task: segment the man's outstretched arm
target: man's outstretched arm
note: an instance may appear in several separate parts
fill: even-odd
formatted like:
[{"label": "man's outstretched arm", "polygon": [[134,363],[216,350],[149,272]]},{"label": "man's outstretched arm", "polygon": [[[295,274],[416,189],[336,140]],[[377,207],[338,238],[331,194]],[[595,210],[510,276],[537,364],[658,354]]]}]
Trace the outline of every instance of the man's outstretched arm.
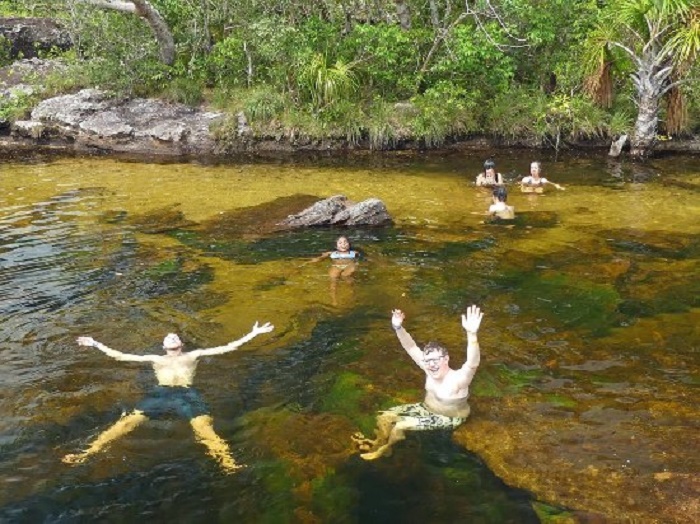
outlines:
[{"label": "man's outstretched arm", "polygon": [[197,358],[205,356],[210,356],[223,354],[237,349],[245,343],[255,338],[258,334],[271,332],[274,328],[274,326],[268,322],[261,326],[259,326],[257,320],[250,333],[241,338],[226,345],[207,349],[200,349],[189,352],[192,357]]},{"label": "man's outstretched arm", "polygon": [[391,320],[392,326],[403,348],[419,367],[423,368],[423,354],[421,350],[417,345],[408,332],[403,328],[402,324],[405,318],[405,314],[400,310],[392,310],[392,318]]},{"label": "man's outstretched arm", "polygon": [[105,345],[95,340],[91,337],[78,337],[77,342],[80,346],[93,347],[101,351],[107,355],[117,360],[122,361],[145,362],[152,362],[159,357],[156,355],[137,355],[121,352],[108,347]]},{"label": "man's outstretched arm", "polygon": [[475,374],[480,362],[480,349],[477,334],[483,315],[483,314],[477,306],[473,305],[467,309],[466,315],[462,315],[462,325],[466,332],[468,341],[467,346],[467,357],[466,361],[460,370],[464,375],[464,379],[469,386]]}]

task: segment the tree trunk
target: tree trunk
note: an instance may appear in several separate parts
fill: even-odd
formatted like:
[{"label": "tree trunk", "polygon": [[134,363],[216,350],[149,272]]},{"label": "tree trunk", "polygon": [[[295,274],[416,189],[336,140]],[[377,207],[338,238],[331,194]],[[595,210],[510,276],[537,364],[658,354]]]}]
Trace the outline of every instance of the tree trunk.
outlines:
[{"label": "tree trunk", "polygon": [[438,8],[434,0],[430,0],[429,5],[430,5],[431,21],[434,29],[439,29],[441,25],[439,15]]},{"label": "tree trunk", "polygon": [[175,48],[174,39],[170,30],[167,24],[158,11],[148,2],[144,0],[132,0],[136,6],[137,14],[146,20],[149,24],[159,44],[160,52],[160,58],[163,63],[167,65],[172,65],[175,60]]},{"label": "tree trunk", "polygon": [[650,156],[657,141],[657,137],[660,105],[661,97],[670,89],[669,77],[672,72],[672,68],[663,57],[655,46],[651,46],[647,52],[637,59],[637,68],[632,77],[636,92],[636,101],[638,113],[634,129],[630,141],[630,154],[634,159],[645,160]]},{"label": "tree trunk", "polygon": [[145,20],[151,28],[159,45],[160,60],[167,65],[172,65],[175,60],[175,48],[174,39],[170,30],[167,24],[158,11],[146,0],[131,0],[130,2],[118,0],[77,0],[78,2],[95,6],[101,8],[114,10],[136,14]]},{"label": "tree trunk", "polygon": [[659,101],[657,97],[648,93],[641,93],[638,99],[638,113],[633,134],[630,141],[630,153],[633,158],[641,160],[645,160],[651,154],[656,143],[657,137],[658,116],[659,108]]},{"label": "tree trunk", "polygon": [[406,31],[411,29],[411,19],[409,7],[405,0],[395,0],[396,7],[396,11],[400,24],[401,29]]},{"label": "tree trunk", "polygon": [[624,134],[617,139],[612,142],[608,155],[608,156],[612,158],[616,158],[620,156],[622,150],[628,139],[628,135]]}]

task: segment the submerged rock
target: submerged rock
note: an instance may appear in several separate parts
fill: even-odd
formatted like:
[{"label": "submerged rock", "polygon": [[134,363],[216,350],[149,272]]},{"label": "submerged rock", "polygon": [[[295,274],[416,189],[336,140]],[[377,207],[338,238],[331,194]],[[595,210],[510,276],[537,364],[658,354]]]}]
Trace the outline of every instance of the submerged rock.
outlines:
[{"label": "submerged rock", "polygon": [[393,222],[384,204],[380,199],[371,198],[358,203],[351,202],[343,195],[336,195],[315,203],[297,214],[290,215],[278,225],[291,228],[298,228],[331,225],[356,226],[361,225],[370,226],[385,225]]},{"label": "submerged rock", "polygon": [[[593,344],[571,338],[566,349],[559,350],[540,344],[536,356],[541,362],[540,369],[521,371],[509,363],[521,376],[499,374],[492,364],[478,371],[472,390],[473,397],[471,418],[453,433],[455,440],[483,458],[490,468],[509,485],[531,491],[538,500],[595,514],[599,522],[697,522],[700,518],[700,463],[694,450],[700,443],[697,433],[692,431],[699,414],[694,394],[695,349],[686,343],[695,336],[700,315],[696,310],[681,314],[663,315],[641,320],[632,327],[617,330]],[[666,333],[670,322],[682,327],[673,335]],[[498,349],[494,348],[488,358],[499,360]],[[553,355],[557,361],[550,367],[548,357]]]}]

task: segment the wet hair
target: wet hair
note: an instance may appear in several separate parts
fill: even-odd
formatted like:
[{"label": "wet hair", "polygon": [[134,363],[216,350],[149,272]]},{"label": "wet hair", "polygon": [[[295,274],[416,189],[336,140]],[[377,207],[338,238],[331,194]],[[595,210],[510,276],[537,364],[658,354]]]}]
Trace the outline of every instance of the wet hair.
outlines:
[{"label": "wet hair", "polygon": [[503,186],[496,186],[493,190],[493,197],[497,199],[498,201],[502,202],[506,202],[507,200],[507,191],[505,187]]},{"label": "wet hair", "polygon": [[437,342],[433,341],[429,341],[423,349],[423,355],[426,356],[431,353],[436,352],[443,356],[449,356],[448,350],[443,346]]},{"label": "wet hair", "polygon": [[491,159],[484,161],[484,169],[485,171],[489,169],[495,169],[496,165],[494,161]]}]

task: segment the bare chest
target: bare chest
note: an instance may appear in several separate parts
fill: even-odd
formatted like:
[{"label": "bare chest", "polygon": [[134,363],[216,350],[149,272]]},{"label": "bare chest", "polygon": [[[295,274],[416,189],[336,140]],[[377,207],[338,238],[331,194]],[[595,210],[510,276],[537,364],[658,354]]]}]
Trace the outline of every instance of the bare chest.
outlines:
[{"label": "bare chest", "polygon": [[184,355],[177,356],[166,356],[153,364],[153,368],[159,384],[169,386],[188,386],[192,384],[197,366],[197,360]]},{"label": "bare chest", "polygon": [[438,381],[429,376],[427,377],[425,387],[426,391],[439,399],[448,400],[462,399],[468,396],[468,387],[455,372],[451,372],[442,379],[443,380]]}]

